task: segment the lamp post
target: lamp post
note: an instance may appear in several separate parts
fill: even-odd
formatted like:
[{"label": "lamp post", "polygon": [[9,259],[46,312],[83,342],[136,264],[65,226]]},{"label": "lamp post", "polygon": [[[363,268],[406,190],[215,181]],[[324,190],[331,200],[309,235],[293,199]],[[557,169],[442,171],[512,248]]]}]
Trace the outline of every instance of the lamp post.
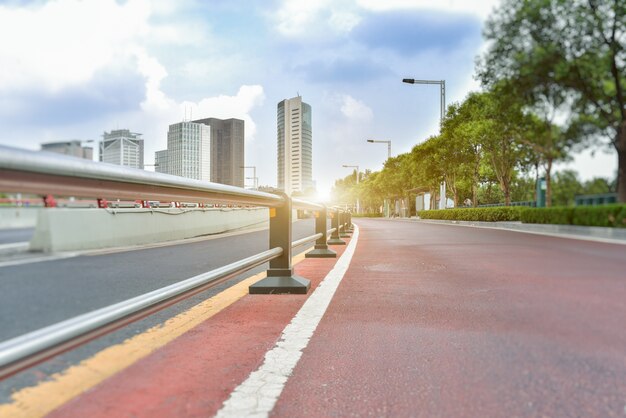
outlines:
[{"label": "lamp post", "polygon": [[[247,169],[253,168],[253,177],[252,175],[253,183],[253,189],[256,190],[258,189],[258,178],[256,174],[256,166],[240,166],[240,168]],[[250,179],[250,177],[246,177],[246,179]]]},{"label": "lamp post", "polygon": [[[429,84],[440,85],[440,133],[443,127],[443,123],[445,112],[445,80],[420,80],[404,78],[402,82],[410,84]],[[440,194],[439,209],[446,209],[446,184],[444,180],[440,186]]]},{"label": "lamp post", "polygon": [[367,142],[370,143],[385,143],[387,144],[388,154],[388,159],[392,158],[391,157],[391,141],[389,140],[378,140],[368,139]]},{"label": "lamp post", "polygon": [[[356,184],[358,187],[359,181],[359,176],[360,178],[359,170],[359,166],[357,165],[342,165],[342,167],[347,168],[355,168],[356,170]],[[358,196],[357,195],[356,208],[356,213],[359,214],[360,212],[360,201]]]}]

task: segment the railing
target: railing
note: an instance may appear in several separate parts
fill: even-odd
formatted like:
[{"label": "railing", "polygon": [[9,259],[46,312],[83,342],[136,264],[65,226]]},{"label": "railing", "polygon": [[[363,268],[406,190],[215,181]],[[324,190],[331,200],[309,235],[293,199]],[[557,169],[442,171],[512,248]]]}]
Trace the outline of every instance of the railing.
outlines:
[{"label": "railing", "polygon": [[600,205],[604,205],[608,204],[617,203],[617,193],[602,193],[600,194],[576,195],[574,199],[576,206],[593,205],[593,206]]},{"label": "railing", "polygon": [[[293,275],[292,248],[314,241],[316,247],[305,256],[310,257],[336,257],[336,253],[328,248],[328,244],[345,244],[339,237],[339,232],[350,227],[350,217],[337,208],[332,211],[332,230],[327,230],[327,208],[321,204],[290,198],[282,192],[268,193],[90,161],[59,155],[35,152],[0,146],[0,192],[47,194],[104,199],[131,199],[177,201],[204,203],[230,203],[269,207],[270,215],[269,250],[163,288],[58,323],[4,342],[0,344],[0,378],[5,378],[54,356],[128,324],[253,268],[268,262],[267,277],[249,287],[250,294],[287,293],[307,294],[310,284],[309,280]],[[312,210],[316,213],[315,234],[292,243],[292,207]]]},{"label": "railing", "polygon": [[[511,206],[517,206],[532,207],[536,207],[536,201],[515,201],[517,202],[512,202],[508,205]],[[483,207],[499,207],[506,206],[506,204],[504,203],[496,203],[492,204],[483,204],[476,206],[480,208]],[[463,209],[463,206],[458,207]]]}]

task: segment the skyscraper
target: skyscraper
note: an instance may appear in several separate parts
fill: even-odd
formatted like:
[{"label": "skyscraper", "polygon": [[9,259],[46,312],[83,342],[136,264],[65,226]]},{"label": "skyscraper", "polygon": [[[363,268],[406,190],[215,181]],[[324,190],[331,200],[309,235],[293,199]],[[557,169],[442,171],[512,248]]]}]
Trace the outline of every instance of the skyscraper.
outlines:
[{"label": "skyscraper", "polygon": [[103,139],[100,143],[100,151],[99,160],[103,162],[142,169],[144,168],[144,140],[140,138],[142,134],[130,132],[128,129],[121,129],[117,130],[112,130],[110,133],[104,132]]},{"label": "skyscraper", "polygon": [[[210,153],[211,139],[210,128],[203,124],[192,122],[180,122],[169,126],[168,135],[167,158],[167,173],[170,174],[194,179],[210,181],[210,175],[211,157]],[[166,171],[159,170],[161,173]]]},{"label": "skyscraper", "polygon": [[213,182],[241,187],[244,187],[244,121],[239,119],[230,119],[204,118],[193,122],[210,126],[211,148],[211,181]]},{"label": "skyscraper", "polygon": [[[83,147],[82,144],[85,141],[77,140],[71,140],[67,141],[46,143],[41,144],[41,151],[53,152],[85,159],[93,160],[93,147]],[[89,142],[94,142],[90,140]]]},{"label": "skyscraper", "polygon": [[312,117],[311,106],[303,102],[301,96],[283,100],[277,104],[277,139],[278,187],[290,195],[294,192],[303,192],[313,186],[312,177]]}]

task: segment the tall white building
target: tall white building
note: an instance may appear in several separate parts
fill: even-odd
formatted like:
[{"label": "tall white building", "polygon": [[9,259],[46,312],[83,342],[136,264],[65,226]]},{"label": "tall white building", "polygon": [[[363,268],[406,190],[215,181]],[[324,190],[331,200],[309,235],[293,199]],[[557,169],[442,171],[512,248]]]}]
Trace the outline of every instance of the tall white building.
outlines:
[{"label": "tall white building", "polygon": [[313,186],[312,175],[312,117],[311,106],[303,102],[301,96],[283,100],[277,104],[277,144],[278,150],[277,154],[278,164],[278,188],[284,190],[289,196],[294,192],[303,192]]},{"label": "tall white building", "polygon": [[[210,127],[202,123],[188,122],[181,122],[169,126],[168,135],[167,155],[166,159],[167,163],[167,173],[184,177],[202,180],[210,181],[210,145],[211,147]],[[162,169],[156,171],[165,172]]]},{"label": "tall white building", "polygon": [[112,130],[110,133],[104,132],[103,139],[100,143],[99,161],[103,162],[142,169],[144,168],[144,140],[140,138],[142,134],[130,132],[128,129],[121,129],[117,130]]}]

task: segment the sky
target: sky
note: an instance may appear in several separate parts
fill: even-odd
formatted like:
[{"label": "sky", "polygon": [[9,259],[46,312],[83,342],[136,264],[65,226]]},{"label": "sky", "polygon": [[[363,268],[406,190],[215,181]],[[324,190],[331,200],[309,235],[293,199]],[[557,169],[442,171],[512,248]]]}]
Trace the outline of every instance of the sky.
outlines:
[{"label": "sky", "polygon": [[[127,129],[144,134],[146,164],[154,163],[154,152],[166,148],[168,125],[190,118],[242,118],[245,122],[245,166],[256,166],[260,185],[276,186],[276,106],[279,101],[299,95],[313,107],[313,177],[322,196],[327,196],[335,180],[351,173],[341,165],[359,166],[361,170],[381,170],[387,155],[386,144],[366,143],[366,139],[392,140],[392,156],[407,151],[438,131],[440,98],[438,85],[411,85],[400,82],[404,78],[446,80],[446,104],[463,100],[468,93],[481,87],[474,77],[475,59],[486,47],[481,35],[482,25],[498,0],[135,0],[64,0],[0,1],[0,144],[38,150],[41,143],[73,139],[100,140],[104,131]],[[613,177],[617,166],[615,154],[586,150],[571,163],[556,168],[576,168],[583,180],[598,176]]]}]

